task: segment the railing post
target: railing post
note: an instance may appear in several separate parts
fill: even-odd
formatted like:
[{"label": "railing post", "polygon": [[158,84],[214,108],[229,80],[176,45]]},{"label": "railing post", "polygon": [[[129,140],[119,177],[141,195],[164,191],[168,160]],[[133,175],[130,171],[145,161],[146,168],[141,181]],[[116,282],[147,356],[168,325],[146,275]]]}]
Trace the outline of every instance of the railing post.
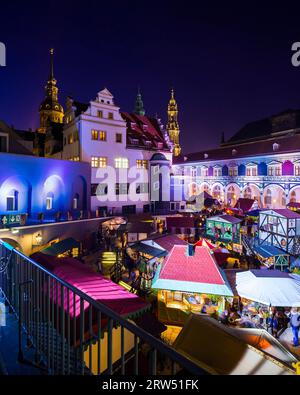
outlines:
[{"label": "railing post", "polygon": [[107,354],[108,372],[109,375],[112,375],[113,370],[112,367],[112,338],[113,324],[113,320],[110,318],[108,318],[108,337],[107,348],[108,346]]}]

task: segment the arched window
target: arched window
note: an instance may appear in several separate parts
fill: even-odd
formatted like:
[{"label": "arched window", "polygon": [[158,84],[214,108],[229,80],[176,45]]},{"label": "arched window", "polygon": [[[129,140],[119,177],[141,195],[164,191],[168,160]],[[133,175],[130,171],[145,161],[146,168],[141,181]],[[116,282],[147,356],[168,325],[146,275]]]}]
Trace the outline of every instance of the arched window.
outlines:
[{"label": "arched window", "polygon": [[18,191],[14,190],[11,190],[8,194],[6,198],[6,210],[9,211],[17,211],[18,209]]},{"label": "arched window", "polygon": [[252,191],[250,187],[247,187],[244,192],[244,198],[251,199],[252,197]]},{"label": "arched window", "polygon": [[228,189],[227,194],[227,200],[230,204],[235,203],[236,199],[235,189],[234,186],[230,186]]},{"label": "arched window", "polygon": [[265,197],[265,203],[266,207],[267,205],[271,205],[272,203],[272,193],[270,189],[267,189]]},{"label": "arched window", "polygon": [[76,210],[78,209],[79,203],[79,195],[80,194],[76,193],[73,198],[73,209]]},{"label": "arched window", "polygon": [[291,193],[290,200],[291,203],[295,203],[296,201],[296,191],[292,191]]},{"label": "arched window", "polygon": [[217,185],[213,188],[213,192],[212,195],[214,199],[220,199],[221,197],[221,187],[218,185]]},{"label": "arched window", "polygon": [[48,192],[46,198],[46,210],[51,210],[53,209],[53,205],[54,195],[52,192]]}]

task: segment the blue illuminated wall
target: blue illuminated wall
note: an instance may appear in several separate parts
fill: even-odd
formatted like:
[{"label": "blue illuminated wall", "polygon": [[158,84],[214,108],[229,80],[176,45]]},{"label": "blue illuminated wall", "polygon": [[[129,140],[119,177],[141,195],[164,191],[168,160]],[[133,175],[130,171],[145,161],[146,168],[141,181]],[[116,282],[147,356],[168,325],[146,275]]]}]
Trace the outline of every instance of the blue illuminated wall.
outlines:
[{"label": "blue illuminated wall", "polygon": [[[65,213],[68,211],[74,211],[74,198],[77,198],[77,210],[89,210],[90,206],[90,165],[86,163],[60,160],[30,156],[2,153],[0,153],[0,214],[28,213],[30,218],[36,218],[38,214],[42,212],[47,216],[53,215],[57,212]],[[46,206],[47,197],[52,200],[52,208],[47,211]],[[16,210],[11,210],[10,203]]]}]

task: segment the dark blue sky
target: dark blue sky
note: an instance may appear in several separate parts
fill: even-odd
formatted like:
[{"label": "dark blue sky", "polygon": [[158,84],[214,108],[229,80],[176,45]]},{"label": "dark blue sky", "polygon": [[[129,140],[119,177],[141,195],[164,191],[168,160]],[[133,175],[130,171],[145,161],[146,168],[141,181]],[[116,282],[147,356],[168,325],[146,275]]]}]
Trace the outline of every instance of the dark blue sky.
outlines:
[{"label": "dark blue sky", "polygon": [[47,2],[14,1],[0,7],[0,41],[7,45],[7,67],[0,67],[0,118],[18,128],[36,127],[38,123],[38,107],[44,96],[43,88],[48,74],[48,48],[55,47],[55,73],[60,91],[60,101],[64,105],[66,95],[71,95],[78,100],[87,101],[94,98],[97,92],[105,86],[114,94],[116,103],[126,112],[133,109],[137,86],[141,87],[146,113],[151,116],[157,112],[165,122],[170,87],[174,86],[180,112],[181,142],[184,153],[215,146],[219,143],[222,130],[227,138],[249,121],[255,120],[289,108],[300,108],[300,69],[291,65],[291,47],[293,42],[300,41],[300,30],[299,7],[296,2],[285,1],[280,7],[265,1],[263,6],[258,2],[214,2],[192,1],[99,0],[95,1],[53,1]]}]

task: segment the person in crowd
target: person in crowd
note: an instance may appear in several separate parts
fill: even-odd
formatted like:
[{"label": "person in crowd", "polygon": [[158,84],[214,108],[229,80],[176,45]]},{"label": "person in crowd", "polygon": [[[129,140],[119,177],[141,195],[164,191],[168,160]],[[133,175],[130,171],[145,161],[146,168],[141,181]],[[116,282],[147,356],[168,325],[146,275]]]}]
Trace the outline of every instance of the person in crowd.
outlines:
[{"label": "person in crowd", "polygon": [[293,345],[294,347],[298,347],[299,345],[299,337],[300,319],[300,315],[297,308],[293,308],[291,309],[290,318],[290,324],[292,329],[293,337]]}]

